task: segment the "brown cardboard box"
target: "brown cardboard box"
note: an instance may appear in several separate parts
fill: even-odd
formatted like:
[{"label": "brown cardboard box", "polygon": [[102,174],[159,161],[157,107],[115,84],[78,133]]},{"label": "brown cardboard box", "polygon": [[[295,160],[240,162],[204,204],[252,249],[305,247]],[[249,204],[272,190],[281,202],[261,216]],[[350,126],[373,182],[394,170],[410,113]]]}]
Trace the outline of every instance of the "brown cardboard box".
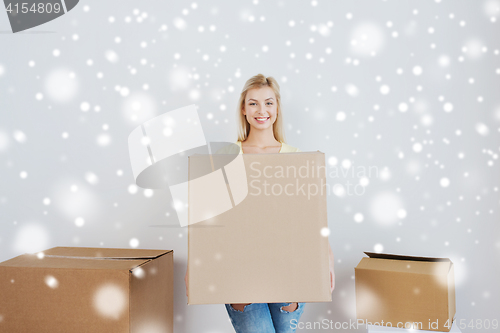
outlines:
[{"label": "brown cardboard box", "polygon": [[81,332],[106,333],[116,332],[151,333],[173,333],[173,250],[126,249],[71,247],[55,247],[37,254],[24,254],[0,263],[0,332],[75,333]]},{"label": "brown cardboard box", "polygon": [[327,208],[327,198],[325,156],[323,152],[311,152],[252,154],[194,154],[189,157],[189,174],[188,195],[189,199],[188,254],[188,304],[258,303],[277,302],[331,302],[329,267]]},{"label": "brown cardboard box", "polygon": [[395,327],[448,332],[452,326],[455,314],[455,300],[454,267],[452,262],[446,258],[437,258],[406,256],[390,254],[380,254],[368,252],[364,252],[369,258],[362,258],[355,270],[356,307],[357,319],[369,324]]}]

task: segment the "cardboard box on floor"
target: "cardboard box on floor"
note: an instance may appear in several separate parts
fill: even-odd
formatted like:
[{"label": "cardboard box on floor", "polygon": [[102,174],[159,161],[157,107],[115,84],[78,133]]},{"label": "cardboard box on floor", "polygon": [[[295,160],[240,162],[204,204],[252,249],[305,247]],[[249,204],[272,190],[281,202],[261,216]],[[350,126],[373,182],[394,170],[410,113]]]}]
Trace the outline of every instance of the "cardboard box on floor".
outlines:
[{"label": "cardboard box on floor", "polygon": [[258,303],[277,302],[331,302],[327,226],[327,198],[325,156],[322,152],[308,152],[253,154],[196,154],[189,156],[189,176],[188,193],[189,201],[188,252],[188,304]]},{"label": "cardboard box on floor", "polygon": [[11,332],[66,333],[91,332],[95,333],[130,332],[136,333],[151,332],[173,332],[173,250],[126,249],[71,247],[55,247],[37,254],[24,254],[0,263],[0,332]]},{"label": "cardboard box on floor", "polygon": [[424,330],[449,332],[454,320],[455,312],[455,298],[454,267],[452,262],[446,258],[438,258],[420,257],[364,252],[368,257],[361,260],[355,269],[355,282],[357,319],[373,325],[377,325]]}]

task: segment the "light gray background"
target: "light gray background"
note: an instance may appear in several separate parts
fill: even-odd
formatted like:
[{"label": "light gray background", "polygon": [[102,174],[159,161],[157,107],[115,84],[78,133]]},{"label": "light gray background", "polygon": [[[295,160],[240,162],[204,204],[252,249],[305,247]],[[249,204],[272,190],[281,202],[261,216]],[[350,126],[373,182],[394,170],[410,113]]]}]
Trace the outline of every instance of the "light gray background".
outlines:
[{"label": "light gray background", "polygon": [[[457,320],[499,319],[499,195],[500,67],[499,0],[339,1],[212,1],[194,2],[172,1],[82,1],[75,9],[60,18],[23,33],[11,34],[6,12],[0,14],[0,260],[56,246],[127,247],[173,249],[175,254],[175,332],[232,332],[232,328],[223,305],[186,306],[184,279],[187,254],[187,232],[178,225],[168,191],[134,188],[126,139],[134,127],[154,116],[193,103],[197,104],[206,137],[209,141],[236,141],[235,106],[245,80],[258,73],[276,77],[281,86],[288,144],[306,151],[324,151],[331,171],[351,166],[355,172],[328,178],[328,184],[350,185],[350,192],[328,194],[330,241],[335,254],[336,286],[332,303],[307,303],[302,322],[330,319],[341,322],[355,318],[354,269],[366,250],[413,255],[448,257],[455,263],[456,278]],[[372,166],[379,172],[369,176],[361,195],[353,194],[353,185],[360,182],[357,172]]]}]

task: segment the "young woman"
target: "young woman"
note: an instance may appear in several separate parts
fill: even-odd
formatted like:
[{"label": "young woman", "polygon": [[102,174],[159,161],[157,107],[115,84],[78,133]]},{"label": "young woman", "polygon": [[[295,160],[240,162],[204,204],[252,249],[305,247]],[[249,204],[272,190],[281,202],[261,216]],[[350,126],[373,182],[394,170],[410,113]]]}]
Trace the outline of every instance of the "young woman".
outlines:
[{"label": "young woman", "polygon": [[[285,137],[283,129],[283,117],[281,105],[279,86],[276,80],[272,77],[265,77],[261,73],[247,80],[241,93],[238,105],[238,144],[241,154],[248,153],[266,153],[299,152],[302,150],[285,143]],[[278,332],[282,333],[295,332],[290,321],[294,319],[298,322],[303,312],[305,303],[295,302],[293,303],[262,303],[226,304],[225,306],[234,328],[237,333],[265,333]],[[330,290],[334,290],[334,259],[332,250],[329,245],[330,265]],[[187,271],[185,280],[187,296]],[[223,148],[216,153],[224,153]]]}]

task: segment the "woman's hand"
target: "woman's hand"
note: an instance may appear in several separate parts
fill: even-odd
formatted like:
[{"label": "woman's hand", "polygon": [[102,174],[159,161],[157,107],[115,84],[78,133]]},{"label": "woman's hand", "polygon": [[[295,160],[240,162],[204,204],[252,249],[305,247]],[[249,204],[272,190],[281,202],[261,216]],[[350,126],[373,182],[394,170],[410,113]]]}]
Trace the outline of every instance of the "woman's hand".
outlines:
[{"label": "woman's hand", "polygon": [[330,279],[330,288],[332,293],[335,287],[335,283],[334,264],[334,256],[331,248],[329,243],[329,261]]},{"label": "woman's hand", "polygon": [[185,279],[186,293],[187,298],[188,296],[188,268],[186,270]]}]

